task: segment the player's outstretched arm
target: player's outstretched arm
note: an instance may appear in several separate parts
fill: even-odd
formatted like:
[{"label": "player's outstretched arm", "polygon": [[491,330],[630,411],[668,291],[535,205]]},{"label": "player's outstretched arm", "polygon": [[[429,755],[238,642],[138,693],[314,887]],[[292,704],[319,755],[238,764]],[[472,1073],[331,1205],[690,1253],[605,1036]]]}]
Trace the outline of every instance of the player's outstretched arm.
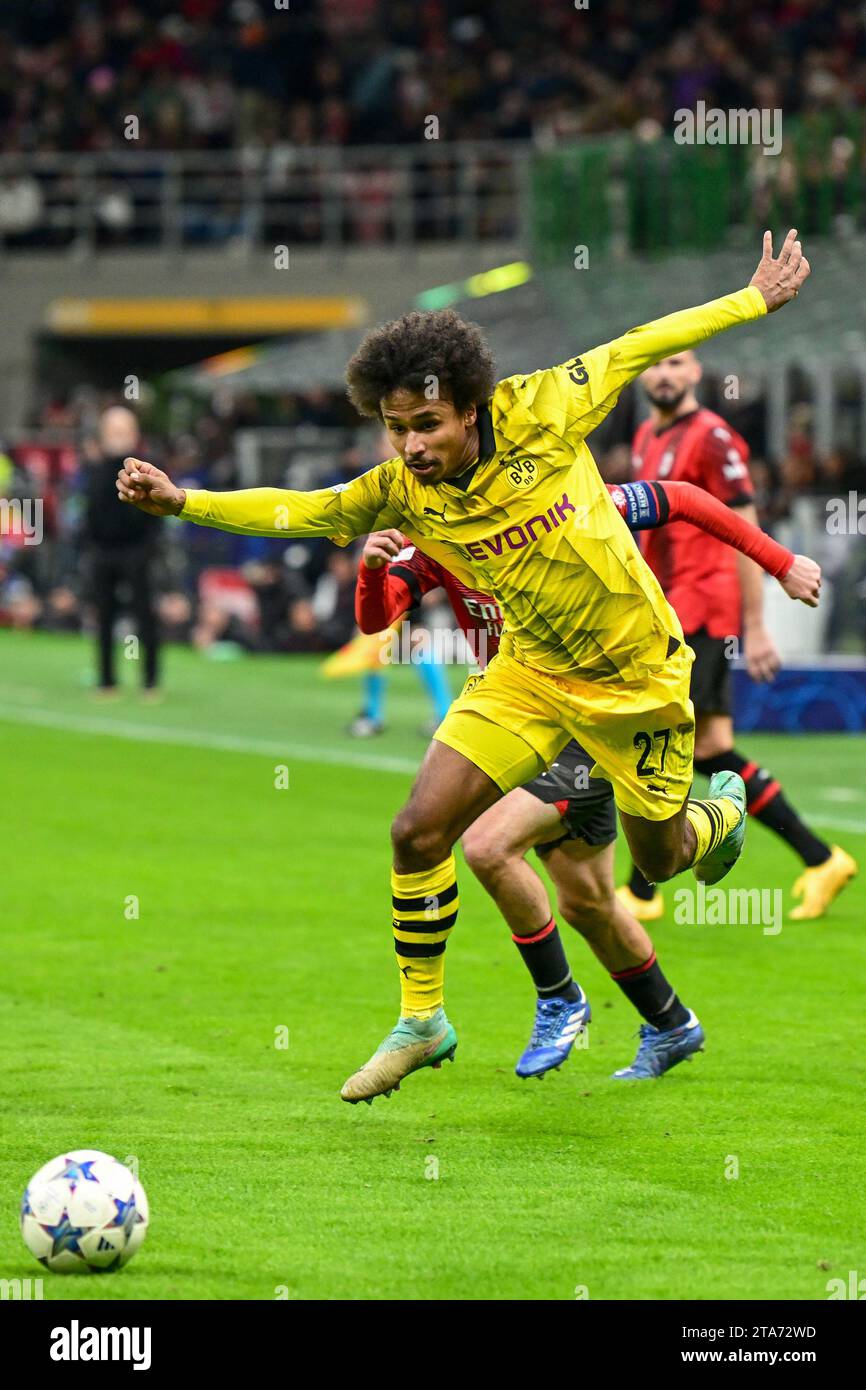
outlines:
[{"label": "player's outstretched arm", "polygon": [[777,259],[773,255],[772,232],[764,231],[762,259],[746,288],[700,306],[669,315],[642,328],[633,330],[613,345],[628,357],[634,357],[635,375],[654,363],[677,352],[690,349],[740,322],[751,320],[775,311],[795,297],[811,270],[794,228],[788,232]]},{"label": "player's outstretched arm", "polygon": [[774,311],[795,297],[811,271],[795,229],[789,231],[777,258],[773,256],[772,233],[764,233],[762,258],[748,286],[695,307],[682,310],[634,328],[617,338],[583,353],[571,361],[523,379],[520,389],[527,395],[527,405],[547,428],[574,442],[589,435],[613,408],[623,388],[654,363],[691,348],[737,325],[754,321]]},{"label": "player's outstretched arm", "polygon": [[772,233],[764,232],[762,258],[747,288],[699,306],[674,313],[631,331],[607,345],[619,378],[624,373],[631,379],[656,362],[682,351],[687,350],[739,323],[750,321],[775,311],[794,298],[810,272],[809,262],[805,257],[795,228],[788,232],[777,259],[773,256]]},{"label": "player's outstretched arm", "polygon": [[788,232],[778,257],[773,257],[772,232],[764,232],[762,257],[748,287],[696,307],[676,312],[636,328],[581,358],[590,369],[597,354],[603,371],[602,384],[605,393],[616,392],[651,365],[667,357],[692,348],[739,323],[752,321],[776,310],[795,297],[811,271],[795,229]]},{"label": "player's outstretched arm", "polygon": [[674,521],[688,522],[744,554],[777,580],[788,595],[813,607],[818,606],[821,583],[821,568],[808,557],[794,554],[742,515],[702,488],[684,481],[639,482],[609,485],[608,489],[620,513],[631,531],[654,529]]},{"label": "player's outstretched arm", "polygon": [[142,460],[127,458],[116,482],[119,499],[154,515],[176,515],[196,523],[236,533],[280,537],[323,535],[344,543],[381,525],[400,520],[388,505],[387,480],[379,467],[343,485],[306,492],[274,488],[257,488],[223,492],[180,488],[161,470]]},{"label": "player's outstretched arm", "polygon": [[794,554],[765,533],[741,508],[733,509],[703,489],[687,482],[654,482],[653,487],[665,489],[670,505],[669,520],[686,520],[724,541],[776,579],[789,597],[812,607],[818,607],[821,585],[821,570],[819,565],[808,557]]}]

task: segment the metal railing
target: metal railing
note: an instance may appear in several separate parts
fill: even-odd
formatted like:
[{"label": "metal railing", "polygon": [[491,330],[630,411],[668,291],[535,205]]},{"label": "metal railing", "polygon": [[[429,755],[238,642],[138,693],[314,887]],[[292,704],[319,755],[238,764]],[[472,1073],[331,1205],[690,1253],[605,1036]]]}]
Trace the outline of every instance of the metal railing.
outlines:
[{"label": "metal railing", "polygon": [[149,248],[172,252],[222,246],[250,252],[280,247],[316,247],[338,252],[347,246],[386,245],[407,248],[419,243],[510,240],[521,237],[526,203],[528,146],[521,142],[429,142],[411,145],[350,147],[277,147],[266,150],[172,152],[122,151],[89,154],[0,155],[0,245],[6,250],[66,250],[82,256],[103,248]]},{"label": "metal railing", "polygon": [[590,246],[595,257],[634,255],[666,257],[685,248],[703,254],[735,244],[743,229],[795,226],[807,236],[848,236],[866,227],[866,124],[860,111],[803,114],[785,123],[785,137],[779,155],[767,156],[757,144],[678,144],[670,132],[645,141],[630,133],[583,138],[534,153],[531,168],[533,255],[538,267],[571,262],[577,242]]}]

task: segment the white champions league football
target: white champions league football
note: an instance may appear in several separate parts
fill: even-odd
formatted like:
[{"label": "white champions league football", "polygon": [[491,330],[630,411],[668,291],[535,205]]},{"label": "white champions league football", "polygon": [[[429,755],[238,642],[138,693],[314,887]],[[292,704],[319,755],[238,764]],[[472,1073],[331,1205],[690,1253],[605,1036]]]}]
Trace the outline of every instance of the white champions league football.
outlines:
[{"label": "white champions league football", "polygon": [[103,1272],[125,1265],[142,1245],[149,1220],[148,1202],[143,1187],[131,1170],[114,1158],[97,1150],[84,1149],[66,1152],[41,1167],[28,1184],[21,1203],[21,1233],[29,1251],[49,1270],[60,1273]]}]

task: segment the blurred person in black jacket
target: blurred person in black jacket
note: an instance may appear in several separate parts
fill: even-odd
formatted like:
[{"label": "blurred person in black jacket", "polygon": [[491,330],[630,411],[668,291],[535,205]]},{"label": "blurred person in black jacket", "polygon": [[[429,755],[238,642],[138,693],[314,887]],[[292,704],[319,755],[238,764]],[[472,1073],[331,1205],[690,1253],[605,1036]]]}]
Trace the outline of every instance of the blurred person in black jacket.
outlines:
[{"label": "blurred person in black jacket", "polygon": [[157,691],[159,671],[159,644],[154,573],[161,522],[156,518],[119,504],[114,481],[125,457],[140,452],[140,430],[134,413],[126,407],[112,406],[100,416],[96,451],[85,462],[84,480],[86,496],[83,535],[89,562],[89,573],[98,622],[99,690],[109,694],[117,691],[113,637],[115,623],[121,608],[121,587],[125,588],[143,654],[142,681],[145,691]]}]

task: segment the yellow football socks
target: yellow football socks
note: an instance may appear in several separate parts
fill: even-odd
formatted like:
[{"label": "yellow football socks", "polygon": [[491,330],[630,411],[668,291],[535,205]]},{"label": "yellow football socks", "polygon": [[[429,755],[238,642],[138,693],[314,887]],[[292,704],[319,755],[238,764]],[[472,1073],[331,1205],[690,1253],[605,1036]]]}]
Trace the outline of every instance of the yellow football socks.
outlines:
[{"label": "yellow football socks", "polygon": [[725,837],[739,822],[741,815],[740,810],[732,800],[726,797],[722,797],[715,799],[698,799],[688,798],[686,816],[695,833],[697,844],[696,852],[691,862],[692,867],[714,851]]},{"label": "yellow football socks", "polygon": [[408,874],[392,873],[393,926],[397,959],[401,977],[401,1017],[429,1018],[443,1003],[444,975],[444,956],[447,939],[456,920],[459,903],[454,854],[435,868]]}]

